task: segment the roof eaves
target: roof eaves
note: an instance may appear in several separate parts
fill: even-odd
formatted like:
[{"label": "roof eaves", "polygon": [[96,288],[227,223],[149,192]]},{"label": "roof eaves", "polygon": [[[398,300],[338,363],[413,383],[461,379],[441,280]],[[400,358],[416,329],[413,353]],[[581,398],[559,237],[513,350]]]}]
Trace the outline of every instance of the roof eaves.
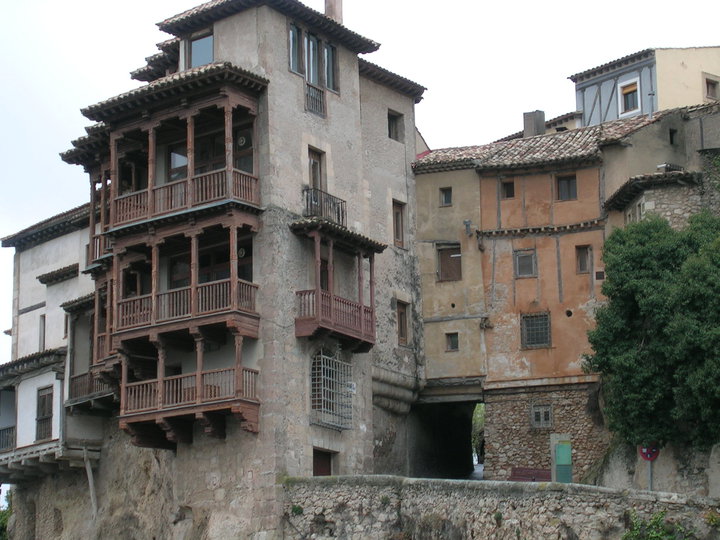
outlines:
[{"label": "roof eaves", "polygon": [[611,61],[606,63],[589,69],[572,75],[568,77],[572,82],[577,83],[600,74],[610,72],[641,60],[654,56],[656,49],[650,48],[639,51]]},{"label": "roof eaves", "polygon": [[413,98],[415,103],[419,103],[422,99],[425,87],[417,83],[361,58],[358,61],[360,75],[368,78],[376,82]]},{"label": "roof eaves", "polygon": [[1,239],[1,243],[2,247],[14,247],[21,249],[28,245],[34,244],[54,238],[71,231],[81,228],[89,218],[89,202],[85,204],[46,219],[22,230],[16,233],[5,237]]}]

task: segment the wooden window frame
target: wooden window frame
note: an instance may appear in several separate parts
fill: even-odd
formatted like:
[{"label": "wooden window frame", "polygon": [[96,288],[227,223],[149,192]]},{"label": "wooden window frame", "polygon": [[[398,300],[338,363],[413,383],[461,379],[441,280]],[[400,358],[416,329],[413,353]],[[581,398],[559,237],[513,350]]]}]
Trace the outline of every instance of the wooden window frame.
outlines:
[{"label": "wooden window frame", "polygon": [[[581,245],[575,247],[576,257],[576,274],[587,274],[591,273],[592,269],[592,247],[589,245]],[[583,270],[583,265],[582,263],[583,259],[585,268]]]},{"label": "wooden window frame", "polygon": [[388,122],[388,136],[389,138],[398,142],[404,142],[404,131],[403,129],[404,125],[403,120],[404,118],[402,114],[392,110],[388,110],[387,116]]},{"label": "wooden window frame", "polygon": [[[618,83],[617,98],[618,96],[618,116],[622,117],[641,112],[642,106],[640,88],[641,88],[640,79],[638,77]],[[626,97],[635,93],[635,108],[626,108]]]},{"label": "wooden window frame", "polygon": [[439,207],[449,207],[453,205],[452,196],[452,187],[443,187],[439,189],[439,196],[440,202]]},{"label": "wooden window frame", "polygon": [[[537,257],[535,248],[529,249],[519,249],[513,251],[513,258],[514,276],[516,279],[529,278],[534,278],[538,276],[537,265]],[[532,269],[531,273],[520,273],[520,257],[530,256],[532,259]]]},{"label": "wooden window frame", "polygon": [[308,174],[309,172],[308,183],[311,188],[318,189],[326,192],[325,161],[325,153],[313,147],[308,147]]},{"label": "wooden window frame", "polygon": [[[437,247],[437,262],[438,266],[437,273],[438,281],[442,282],[449,281],[458,281],[462,280],[462,253],[460,245],[456,244],[457,245],[445,245]],[[458,258],[456,273],[453,270],[452,266],[446,268],[445,264],[451,264],[442,262],[446,259],[449,260],[453,258]]]},{"label": "wooden window frame", "polygon": [[[187,69],[192,69],[215,62],[214,35],[211,29],[197,33],[187,39],[186,64]],[[211,38],[211,48],[212,56],[209,62],[203,64],[193,65],[193,55],[192,51],[194,43],[207,38]]]},{"label": "wooden window frame", "polygon": [[393,200],[393,239],[395,247],[404,248],[405,246],[405,214],[406,204],[399,201]]},{"label": "wooden window frame", "polygon": [[408,303],[398,300],[396,308],[397,318],[397,324],[398,346],[407,346],[409,343],[409,324],[408,314],[410,305]]},{"label": "wooden window frame", "polygon": [[[514,199],[515,197],[515,183],[513,179],[509,181],[501,181],[501,200]],[[507,191],[511,191],[510,195]],[[508,188],[509,185],[509,190]]]},{"label": "wooden window frame", "polygon": [[457,352],[460,350],[459,345],[459,332],[450,332],[445,334],[446,342],[446,352]]},{"label": "wooden window frame", "polygon": [[[577,177],[573,174],[568,174],[566,175],[558,175],[555,182],[556,192],[556,201],[570,201],[577,200]],[[569,191],[566,195],[562,193],[561,185],[567,182],[568,183]]]},{"label": "wooden window frame", "polygon": [[[50,385],[37,388],[36,417],[36,441],[52,440],[52,424],[53,412],[54,390],[53,385]],[[50,423],[48,436],[42,437],[43,434],[40,432],[41,426],[40,422],[48,419]],[[43,404],[46,406],[46,410],[41,410]]]},{"label": "wooden window frame", "polygon": [[[290,71],[299,75],[304,76],[305,67],[304,58],[304,32],[301,27],[296,24],[291,22],[288,26],[288,66]],[[297,33],[297,41],[296,45],[295,58],[293,58],[293,33],[294,29]],[[293,68],[296,61],[297,63],[296,69]]]}]

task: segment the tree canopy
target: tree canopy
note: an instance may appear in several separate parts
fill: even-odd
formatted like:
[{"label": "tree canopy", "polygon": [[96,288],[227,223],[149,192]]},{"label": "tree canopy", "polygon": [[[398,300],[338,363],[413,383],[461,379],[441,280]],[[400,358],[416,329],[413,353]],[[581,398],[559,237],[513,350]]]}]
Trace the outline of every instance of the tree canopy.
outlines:
[{"label": "tree canopy", "polygon": [[614,232],[606,239],[603,256],[607,276],[602,289],[609,302],[597,311],[595,329],[588,333],[594,353],[586,358],[585,369],[601,373],[609,427],[632,444],[680,442],[706,447],[720,441],[720,218],[704,213],[692,217],[685,230],[674,230],[660,217],[651,217]]}]

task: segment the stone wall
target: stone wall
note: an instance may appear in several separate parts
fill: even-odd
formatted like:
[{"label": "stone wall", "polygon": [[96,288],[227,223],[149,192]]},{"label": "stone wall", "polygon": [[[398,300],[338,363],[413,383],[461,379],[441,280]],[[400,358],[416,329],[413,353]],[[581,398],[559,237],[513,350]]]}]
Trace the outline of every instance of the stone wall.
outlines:
[{"label": "stone wall", "polygon": [[[598,402],[597,385],[576,385],[498,390],[486,393],[485,448],[485,479],[500,480],[509,478],[513,467],[524,467],[550,469],[550,433],[571,435],[574,482],[581,482],[590,471],[593,465],[602,458],[608,446],[609,434],[605,428]],[[536,428],[531,426],[530,419],[532,404],[552,406],[552,428]]]},{"label": "stone wall", "polygon": [[718,537],[718,531],[709,525],[707,517],[717,510],[720,500],[697,498],[659,492],[621,491],[598,487],[567,484],[453,481],[449,480],[407,479],[390,476],[339,477],[291,479],[285,482],[286,495],[284,527],[284,537],[290,539],[312,538],[375,539],[453,539],[476,538],[499,539],[580,539],[587,540],[620,538],[628,525],[631,509],[646,518],[658,511],[667,511],[667,518],[696,530],[697,538],[710,540]]}]

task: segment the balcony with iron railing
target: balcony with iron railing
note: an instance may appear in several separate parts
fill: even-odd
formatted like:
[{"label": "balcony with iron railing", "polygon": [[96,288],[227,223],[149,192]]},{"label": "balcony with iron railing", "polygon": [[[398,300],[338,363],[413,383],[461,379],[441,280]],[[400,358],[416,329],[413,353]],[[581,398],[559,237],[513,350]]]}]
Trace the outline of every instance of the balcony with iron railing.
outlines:
[{"label": "balcony with iron railing", "polygon": [[303,191],[304,203],[304,216],[309,217],[319,217],[333,222],[344,227],[346,226],[346,201],[319,189],[315,188],[307,188]]},{"label": "balcony with iron railing", "polygon": [[[123,225],[206,205],[226,199],[233,200],[256,206],[260,204],[259,178],[236,168],[229,172],[223,169],[196,175],[190,178],[156,186],[152,188],[120,195],[114,199],[114,226]],[[94,250],[94,255],[100,252]]]},{"label": "balcony with iron railing", "polygon": [[307,111],[312,112],[321,116],[326,116],[325,93],[323,88],[307,82],[306,87],[305,106]]},{"label": "balcony with iron railing", "polygon": [[16,445],[16,426],[10,426],[5,428],[0,429],[0,452],[6,452],[10,451],[14,449]]},{"label": "balcony with iron railing", "polygon": [[298,302],[298,314],[295,321],[296,337],[306,337],[314,335],[321,330],[325,330],[341,338],[349,338],[363,343],[367,346],[375,343],[375,317],[373,308],[351,300],[320,290],[312,289],[295,292]]},{"label": "balcony with iron railing", "polygon": [[201,284],[194,287],[182,287],[154,295],[148,294],[120,300],[117,303],[118,312],[117,325],[118,330],[155,325],[183,319],[227,312],[241,312],[256,314],[256,296],[258,285],[239,279],[234,293],[230,278]]}]

